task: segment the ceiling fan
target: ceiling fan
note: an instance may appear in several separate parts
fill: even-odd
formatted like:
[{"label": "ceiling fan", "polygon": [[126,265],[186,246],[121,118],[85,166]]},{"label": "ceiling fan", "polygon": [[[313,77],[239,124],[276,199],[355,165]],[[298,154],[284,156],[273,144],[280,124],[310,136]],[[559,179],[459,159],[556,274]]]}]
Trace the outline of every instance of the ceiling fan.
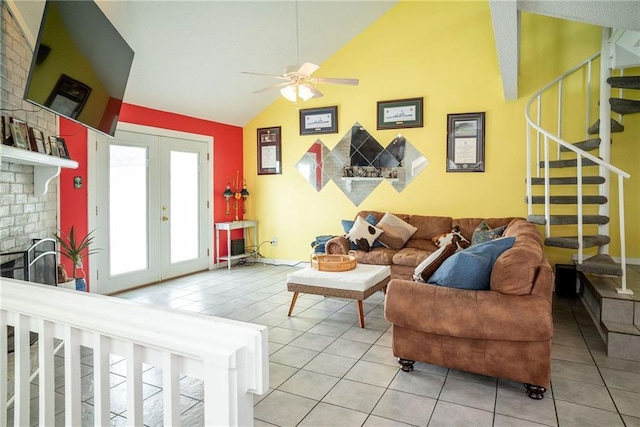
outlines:
[{"label": "ceiling fan", "polygon": [[268,86],[253,93],[262,93],[279,88],[282,96],[294,103],[298,97],[305,101],[309,99],[322,97],[323,93],[311,84],[329,84],[352,85],[358,85],[359,80],[352,78],[334,78],[310,77],[320,66],[309,62],[305,62],[300,66],[293,65],[285,68],[283,75],[277,75],[249,72],[243,72],[246,74],[260,75],[285,80],[284,82]]},{"label": "ceiling fan", "polygon": [[[352,85],[358,85],[359,80],[352,78],[333,78],[311,77],[311,75],[321,67],[317,64],[306,62],[301,65],[295,65],[287,66],[284,70],[283,75],[276,75],[251,72],[242,72],[246,74],[259,75],[285,80],[284,82],[268,86],[253,93],[263,93],[275,89],[280,88],[280,92],[283,97],[292,102],[296,102],[298,97],[304,101],[309,99],[322,97],[323,93],[312,84],[329,84]],[[295,0],[295,8],[296,38],[295,36],[297,63],[300,64],[299,55],[298,32],[298,4]]]}]

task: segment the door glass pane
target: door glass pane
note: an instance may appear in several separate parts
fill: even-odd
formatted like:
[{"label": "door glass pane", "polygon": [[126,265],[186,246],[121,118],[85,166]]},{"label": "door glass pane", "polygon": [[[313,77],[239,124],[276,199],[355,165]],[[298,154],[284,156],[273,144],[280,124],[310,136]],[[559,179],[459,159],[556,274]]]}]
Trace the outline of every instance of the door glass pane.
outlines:
[{"label": "door glass pane", "polygon": [[197,153],[171,151],[170,158],[170,240],[171,244],[170,253],[170,262],[174,263],[197,258],[199,243],[198,210],[199,196],[198,169],[199,157]]},{"label": "door glass pane", "polygon": [[123,146],[111,144],[110,149],[110,194],[109,255],[111,276],[148,268],[148,247],[147,243],[148,229],[148,194],[147,149],[142,147]]}]

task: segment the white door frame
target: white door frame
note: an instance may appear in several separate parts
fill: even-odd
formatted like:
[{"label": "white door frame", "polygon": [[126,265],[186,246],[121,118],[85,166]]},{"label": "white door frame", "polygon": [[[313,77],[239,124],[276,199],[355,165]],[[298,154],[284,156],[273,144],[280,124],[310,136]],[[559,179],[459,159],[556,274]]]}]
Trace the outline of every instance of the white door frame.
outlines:
[{"label": "white door frame", "polygon": [[[117,130],[141,133],[151,135],[190,140],[203,142],[208,144],[207,181],[207,194],[209,202],[207,229],[209,254],[208,259],[208,270],[214,269],[213,256],[214,239],[213,230],[213,215],[214,209],[213,184],[214,136],[172,130],[122,122],[118,122]],[[88,230],[94,230],[97,226],[97,172],[97,163],[98,159],[96,153],[97,148],[96,133],[90,129],[87,133],[87,183],[88,201],[87,205],[88,225]],[[91,260],[89,276],[90,282],[90,292],[95,293],[101,293],[98,266],[97,260]],[[96,233],[95,247],[106,247],[108,241],[102,237],[104,233]]]}]

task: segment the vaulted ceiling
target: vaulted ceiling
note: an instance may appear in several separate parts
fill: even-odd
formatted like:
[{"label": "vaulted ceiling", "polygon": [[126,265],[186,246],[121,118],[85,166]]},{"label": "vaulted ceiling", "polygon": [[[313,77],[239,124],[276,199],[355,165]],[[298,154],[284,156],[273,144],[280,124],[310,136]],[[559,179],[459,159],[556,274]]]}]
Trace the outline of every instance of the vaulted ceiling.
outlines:
[{"label": "vaulted ceiling", "polygon": [[[279,96],[278,91],[256,94],[252,92],[276,82],[267,78],[243,74],[242,70],[281,75],[285,66],[298,62],[296,47],[296,22],[300,61],[321,64],[396,4],[396,0],[366,1],[190,1],[118,1],[96,0],[99,6],[136,52],[125,99],[129,103],[240,126],[244,125]],[[591,1],[489,0],[506,99],[517,99],[519,12],[525,11],[601,25],[640,30],[640,2],[604,0]],[[8,4],[15,11],[28,40],[34,45],[45,0],[8,0]],[[321,68],[315,75],[323,76]]]}]

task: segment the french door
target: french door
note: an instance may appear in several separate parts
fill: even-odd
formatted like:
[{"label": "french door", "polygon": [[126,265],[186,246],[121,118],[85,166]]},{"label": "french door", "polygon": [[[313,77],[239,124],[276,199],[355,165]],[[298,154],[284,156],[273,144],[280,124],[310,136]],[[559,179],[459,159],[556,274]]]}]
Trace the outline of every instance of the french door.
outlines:
[{"label": "french door", "polygon": [[209,265],[210,226],[208,145],[206,142],[133,132],[118,131],[113,139],[97,135],[97,193],[96,198],[97,218],[100,240],[104,245],[98,256],[97,284],[99,293],[111,293],[206,269]]}]

